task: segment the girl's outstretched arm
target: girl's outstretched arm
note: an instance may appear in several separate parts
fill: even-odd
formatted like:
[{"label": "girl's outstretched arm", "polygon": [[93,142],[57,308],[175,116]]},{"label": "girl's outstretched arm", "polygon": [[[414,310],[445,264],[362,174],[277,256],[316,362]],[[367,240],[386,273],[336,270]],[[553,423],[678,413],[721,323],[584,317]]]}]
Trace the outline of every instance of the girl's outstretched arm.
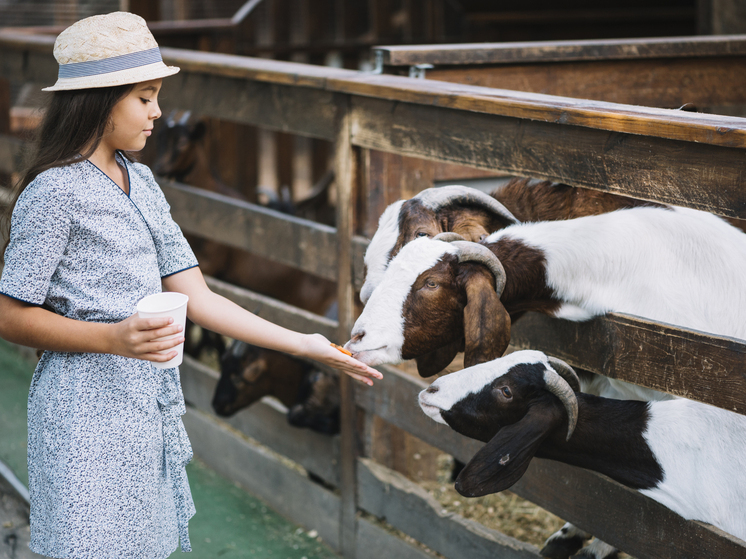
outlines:
[{"label": "girl's outstretched arm", "polygon": [[11,342],[39,349],[64,352],[107,353],[148,360],[166,362],[177,354],[175,350],[166,354],[158,354],[157,351],[170,349],[185,339],[181,336],[163,341],[153,341],[157,338],[178,333],[182,330],[182,326],[173,324],[172,318],[160,318],[140,319],[136,314],[118,323],[108,324],[82,321],[66,318],[40,307],[0,294],[0,337]]},{"label": "girl's outstretched arm", "polygon": [[319,334],[303,334],[287,329],[265,320],[249,312],[227,299],[211,291],[206,284],[199,268],[191,268],[163,279],[164,291],[177,291],[188,295],[187,316],[195,323],[214,332],[258,346],[312,359],[344,372],[359,381],[369,385],[373,384],[371,378],[382,378],[381,374],[374,369],[333,348],[328,340]]}]

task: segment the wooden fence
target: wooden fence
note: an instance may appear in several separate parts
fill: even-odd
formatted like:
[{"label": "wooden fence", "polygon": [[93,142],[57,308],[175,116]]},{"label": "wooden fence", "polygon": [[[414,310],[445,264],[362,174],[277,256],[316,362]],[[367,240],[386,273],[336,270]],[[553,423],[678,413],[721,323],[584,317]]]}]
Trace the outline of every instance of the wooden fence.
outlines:
[{"label": "wooden fence", "polygon": [[[281,324],[305,332],[318,331],[337,341],[346,341],[354,321],[355,293],[362,285],[365,238],[355,236],[356,219],[365,221],[364,230],[398,191],[386,192],[386,161],[417,159],[434,177],[439,164],[457,164],[488,171],[547,178],[573,185],[696,208],[731,217],[746,218],[746,119],[631,106],[411,78],[164,48],[165,63],[180,66],[182,72],[164,82],[163,98],[169,105],[214,117],[334,142],[338,227],[331,228],[174,183],[162,183],[174,216],[184,230],[241,248],[338,282],[339,321],[330,321],[212,279],[211,287],[252,311]],[[447,513],[418,485],[367,458],[362,433],[375,415],[465,462],[482,446],[430,420],[417,408],[416,395],[427,383],[388,366],[384,378],[373,388],[358,387],[342,376],[342,434],[335,439],[288,427],[282,412],[263,402],[225,422],[212,414],[210,400],[217,378],[216,372],[187,358],[182,369],[184,393],[190,405],[184,420],[197,454],[216,470],[244,485],[288,518],[316,531],[347,558],[397,557],[422,559],[433,554],[385,531],[371,517],[382,519],[443,556],[455,559],[539,557],[535,548],[456,515]],[[613,314],[578,324],[531,314],[513,327],[513,346],[538,348],[585,369],[701,401],[739,413],[746,413],[745,342],[623,315]],[[746,543],[713,527],[683,519],[657,503],[599,474],[536,458],[514,491],[638,558],[744,557]],[[53,38],[0,32],[0,76],[5,80],[53,83],[57,68],[51,55]],[[20,142],[4,134],[0,139],[0,172],[16,167]],[[337,492],[317,483],[254,440],[325,480]]]}]

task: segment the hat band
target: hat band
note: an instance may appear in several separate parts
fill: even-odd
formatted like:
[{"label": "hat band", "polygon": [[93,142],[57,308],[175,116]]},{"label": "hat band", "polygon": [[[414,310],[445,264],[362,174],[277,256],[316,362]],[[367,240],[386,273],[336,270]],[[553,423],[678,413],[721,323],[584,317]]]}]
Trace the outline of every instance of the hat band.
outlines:
[{"label": "hat band", "polygon": [[163,62],[159,48],[156,47],[151,49],[126,54],[105,59],[66,64],[59,66],[58,78],[78,78],[99,75],[138,67],[160,62]]}]

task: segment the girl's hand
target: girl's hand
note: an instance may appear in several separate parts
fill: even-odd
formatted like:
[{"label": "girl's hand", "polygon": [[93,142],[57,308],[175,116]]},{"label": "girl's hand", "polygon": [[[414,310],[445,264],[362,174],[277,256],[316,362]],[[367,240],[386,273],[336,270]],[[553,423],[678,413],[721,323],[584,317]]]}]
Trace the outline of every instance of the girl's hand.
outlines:
[{"label": "girl's hand", "polygon": [[[157,352],[173,348],[186,340],[181,334],[182,326],[177,324],[173,324],[173,318],[169,317],[151,318],[140,318],[137,313],[126,319],[113,325],[111,338],[112,353],[123,356],[157,362],[165,362],[176,356],[178,352],[175,350],[162,353]],[[168,339],[161,339],[168,336],[174,336]]]},{"label": "girl's hand", "polygon": [[303,335],[303,340],[304,346],[299,353],[309,358],[313,359],[345,373],[362,383],[372,386],[373,382],[371,378],[379,379],[383,378],[380,372],[334,348],[329,341],[323,336],[319,334]]}]

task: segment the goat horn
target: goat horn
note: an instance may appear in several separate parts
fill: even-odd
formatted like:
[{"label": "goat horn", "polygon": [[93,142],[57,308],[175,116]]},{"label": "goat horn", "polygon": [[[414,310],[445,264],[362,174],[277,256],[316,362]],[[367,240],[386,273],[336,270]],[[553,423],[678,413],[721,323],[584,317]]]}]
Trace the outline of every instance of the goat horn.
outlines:
[{"label": "goat horn", "polygon": [[467,203],[483,207],[500,216],[513,225],[521,222],[502,204],[490,196],[480,190],[460,185],[450,185],[446,186],[426,189],[417,194],[415,198],[419,199],[426,208],[435,211],[445,206],[455,202]]},{"label": "goat horn", "polygon": [[464,237],[456,233],[452,232],[444,232],[440,233],[433,237],[433,240],[438,240],[446,242],[461,241],[467,241]]},{"label": "goat horn", "polygon": [[578,415],[578,406],[577,399],[573,390],[568,382],[564,379],[556,372],[550,369],[545,369],[544,378],[547,390],[559,398],[565,408],[568,418],[568,431],[566,440],[569,440],[576,426]]},{"label": "goat horn", "polygon": [[552,367],[571,387],[575,391],[580,392],[580,382],[576,373],[572,367],[564,361],[555,357],[548,356],[548,362]]},{"label": "goat horn", "polygon": [[183,114],[179,121],[180,126],[181,125],[186,125],[186,124],[191,116],[191,110],[186,110]]},{"label": "goat horn", "polygon": [[485,246],[478,243],[466,241],[453,241],[452,244],[457,247],[459,262],[475,261],[484,265],[491,271],[495,278],[495,290],[499,297],[502,293],[506,282],[506,274],[503,266],[497,257]]}]

